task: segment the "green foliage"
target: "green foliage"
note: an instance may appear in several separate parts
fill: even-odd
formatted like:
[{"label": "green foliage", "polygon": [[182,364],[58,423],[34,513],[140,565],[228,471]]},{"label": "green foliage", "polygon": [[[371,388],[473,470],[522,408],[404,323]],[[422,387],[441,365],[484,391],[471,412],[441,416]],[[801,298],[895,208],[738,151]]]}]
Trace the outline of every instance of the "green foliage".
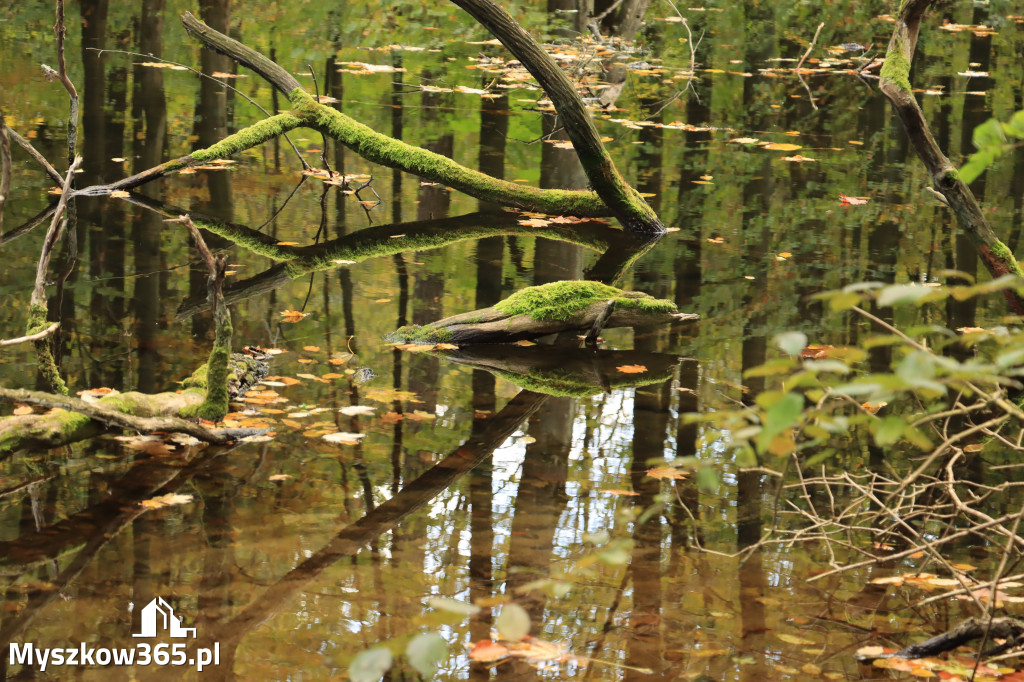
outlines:
[{"label": "green foliage", "polygon": [[[801,332],[785,332],[774,337],[777,345],[786,353],[746,372],[746,378],[763,377],[772,383],[757,396],[753,406],[693,417],[715,425],[725,434],[740,457],[749,463],[754,452],[759,456],[803,454],[817,462],[868,436],[877,447],[900,453],[933,448],[930,424],[952,404],[988,403],[993,410],[1021,418],[1001,397],[1007,389],[1019,390],[1024,372],[1024,329],[1015,327],[965,328],[957,332],[936,326],[908,327],[902,331],[864,310],[871,307],[918,308],[952,299],[960,301],[1009,289],[1024,290],[1022,279],[1008,275],[992,281],[962,286],[928,286],[917,284],[860,284],[817,295],[838,310],[851,311],[870,318],[874,326],[889,326],[889,334],[865,337],[861,347],[834,348],[830,346],[804,347],[808,338]],[[893,356],[888,368],[869,363],[869,349],[884,349]]]},{"label": "green foliage", "polygon": [[992,118],[976,127],[973,133],[973,143],[977,150],[968,160],[959,171],[960,177],[965,183],[971,183],[978,177],[1001,156],[1007,152],[1021,145],[1024,140],[1024,110],[1016,112],[1007,122],[1001,122],[996,119]]},{"label": "green foliage", "polygon": [[353,682],[376,682],[390,669],[393,662],[392,653],[385,647],[375,647],[358,653],[352,661],[349,668],[349,679]]},{"label": "green foliage", "polygon": [[502,639],[510,641],[520,641],[530,632],[530,617],[524,608],[514,603],[503,605],[501,612],[495,621],[495,625]]}]

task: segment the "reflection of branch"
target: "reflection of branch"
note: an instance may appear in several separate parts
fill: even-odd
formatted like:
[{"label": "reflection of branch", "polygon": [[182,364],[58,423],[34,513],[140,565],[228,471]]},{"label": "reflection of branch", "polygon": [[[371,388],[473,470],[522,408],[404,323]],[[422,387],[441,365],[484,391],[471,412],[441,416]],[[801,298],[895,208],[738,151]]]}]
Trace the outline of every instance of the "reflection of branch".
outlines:
[{"label": "reflection of branch", "polygon": [[69,95],[70,100],[69,109],[69,115],[67,127],[68,133],[68,158],[69,164],[74,159],[77,140],[77,125],[79,105],[79,99],[77,91],[67,74],[64,53],[64,40],[66,32],[64,17],[64,0],[56,0],[56,20],[54,28],[57,40],[58,75]]},{"label": "reflection of branch", "polygon": [[818,26],[813,38],[807,50],[801,58],[794,70],[808,94],[810,101],[814,110],[819,110],[816,104],[812,93],[807,83],[803,78],[801,72],[801,68],[804,62],[813,50],[821,30],[825,24],[822,21]]},{"label": "reflection of branch", "polygon": [[[367,545],[394,527],[407,516],[421,509],[460,478],[481,463],[547,401],[547,396],[523,390],[509,401],[499,413],[486,420],[486,425],[474,432],[473,438],[456,449],[393,496],[357,521],[341,530],[330,542],[285,575],[236,616],[203,633],[203,639],[196,646],[207,646],[206,642],[220,642],[226,650],[226,660],[232,661],[234,652],[243,637],[290,605],[296,596],[305,586],[342,559],[355,556]],[[226,677],[232,673],[229,662],[222,672]]]}]

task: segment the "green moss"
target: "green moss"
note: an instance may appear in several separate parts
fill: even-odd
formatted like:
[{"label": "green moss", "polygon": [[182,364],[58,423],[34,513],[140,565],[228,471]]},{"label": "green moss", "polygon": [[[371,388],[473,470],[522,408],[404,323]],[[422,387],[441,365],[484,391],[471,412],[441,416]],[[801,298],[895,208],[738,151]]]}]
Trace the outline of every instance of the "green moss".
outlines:
[{"label": "green moss", "polygon": [[290,113],[284,113],[260,121],[227,137],[206,149],[198,150],[191,154],[191,158],[200,162],[206,162],[218,159],[224,159],[234,154],[254,147],[303,125],[303,120]]},{"label": "green moss", "polygon": [[1024,278],[1024,274],[1014,254],[1003,242],[997,240],[989,247],[992,254],[1003,262],[1007,266],[1008,271],[1020,277]]},{"label": "green moss", "polygon": [[944,178],[952,182],[960,179],[960,174],[956,168],[945,171]]},{"label": "green moss", "polygon": [[[67,396],[69,392],[66,384],[61,376],[51,349],[51,338],[44,338],[34,342],[38,367],[40,373],[52,392]],[[47,320],[47,310],[45,306],[31,305],[29,311],[29,316],[26,328],[26,335],[36,334],[53,324]]]},{"label": "green moss", "polygon": [[533,320],[564,321],[593,304],[602,301],[615,300],[617,308],[656,313],[670,313],[676,311],[676,306],[670,301],[655,298],[639,292],[627,292],[601,283],[589,281],[560,281],[521,290],[494,306],[496,310],[509,316],[530,315]]},{"label": "green moss", "polygon": [[453,333],[446,329],[437,329],[430,325],[423,326],[419,325],[407,325],[385,335],[385,340],[391,343],[429,344],[448,343],[453,339]]},{"label": "green moss", "polygon": [[880,72],[880,79],[887,80],[893,82],[901,91],[908,93],[912,92],[909,78],[910,68],[910,63],[900,48],[904,39],[898,39],[895,46],[891,47],[888,51]]},{"label": "green moss", "polygon": [[196,417],[213,421],[220,421],[228,411],[230,398],[228,384],[229,374],[233,374],[231,363],[231,338],[233,333],[230,315],[222,296],[218,296],[216,304],[216,328],[214,344],[205,367],[196,370],[190,379],[195,380],[200,371],[204,376],[206,387],[205,399],[201,404],[184,408],[178,413],[183,417]]},{"label": "green moss", "polygon": [[587,217],[608,216],[612,212],[595,192],[568,190],[541,190],[494,178],[461,165],[445,156],[396,140],[350,118],[336,109],[319,104],[310,94],[298,87],[288,95],[297,115],[309,125],[340,142],[367,160],[414,174],[446,185],[476,198],[498,204],[554,214],[568,214]]}]

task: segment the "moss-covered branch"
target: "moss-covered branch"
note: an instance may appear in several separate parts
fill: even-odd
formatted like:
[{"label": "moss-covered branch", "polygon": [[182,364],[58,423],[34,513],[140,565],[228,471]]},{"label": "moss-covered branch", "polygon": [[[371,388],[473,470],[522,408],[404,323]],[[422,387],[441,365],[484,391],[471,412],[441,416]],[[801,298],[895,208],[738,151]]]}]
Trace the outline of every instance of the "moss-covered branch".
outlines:
[{"label": "moss-covered branch", "polygon": [[193,223],[187,214],[176,220],[187,227],[209,271],[209,299],[215,322],[215,338],[206,367],[206,389],[204,401],[198,405],[188,407],[182,411],[183,416],[196,417],[213,421],[220,421],[229,410],[228,378],[231,355],[231,341],[233,333],[230,314],[223,295],[223,284],[225,276],[226,262],[225,254],[221,253],[215,258],[209,250],[198,229]]},{"label": "moss-covered branch", "polygon": [[[935,189],[943,195],[958,221],[975,246],[984,264],[994,278],[1010,273],[1024,278],[1024,273],[1013,253],[998,238],[988,223],[974,195],[960,178],[954,166],[942,152],[934,138],[912,91],[909,75],[923,14],[935,0],[903,0],[880,74],[880,89],[886,95],[903,124],[909,140],[931,176]],[[1024,300],[1012,289],[1005,289],[1004,293],[1012,313],[1024,316]]]}]

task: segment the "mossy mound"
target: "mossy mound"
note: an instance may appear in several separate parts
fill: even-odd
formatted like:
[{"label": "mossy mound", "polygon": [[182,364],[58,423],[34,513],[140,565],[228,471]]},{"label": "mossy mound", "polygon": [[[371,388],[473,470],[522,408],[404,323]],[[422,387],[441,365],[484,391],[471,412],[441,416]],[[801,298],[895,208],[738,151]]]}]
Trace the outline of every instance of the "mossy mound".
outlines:
[{"label": "mossy mound", "polygon": [[677,307],[670,301],[655,298],[641,292],[625,292],[617,288],[593,281],[560,281],[523,289],[495,305],[494,309],[509,316],[528,315],[534,320],[553,321],[564,321],[597,302],[614,300],[617,308],[656,313],[674,313]]}]

